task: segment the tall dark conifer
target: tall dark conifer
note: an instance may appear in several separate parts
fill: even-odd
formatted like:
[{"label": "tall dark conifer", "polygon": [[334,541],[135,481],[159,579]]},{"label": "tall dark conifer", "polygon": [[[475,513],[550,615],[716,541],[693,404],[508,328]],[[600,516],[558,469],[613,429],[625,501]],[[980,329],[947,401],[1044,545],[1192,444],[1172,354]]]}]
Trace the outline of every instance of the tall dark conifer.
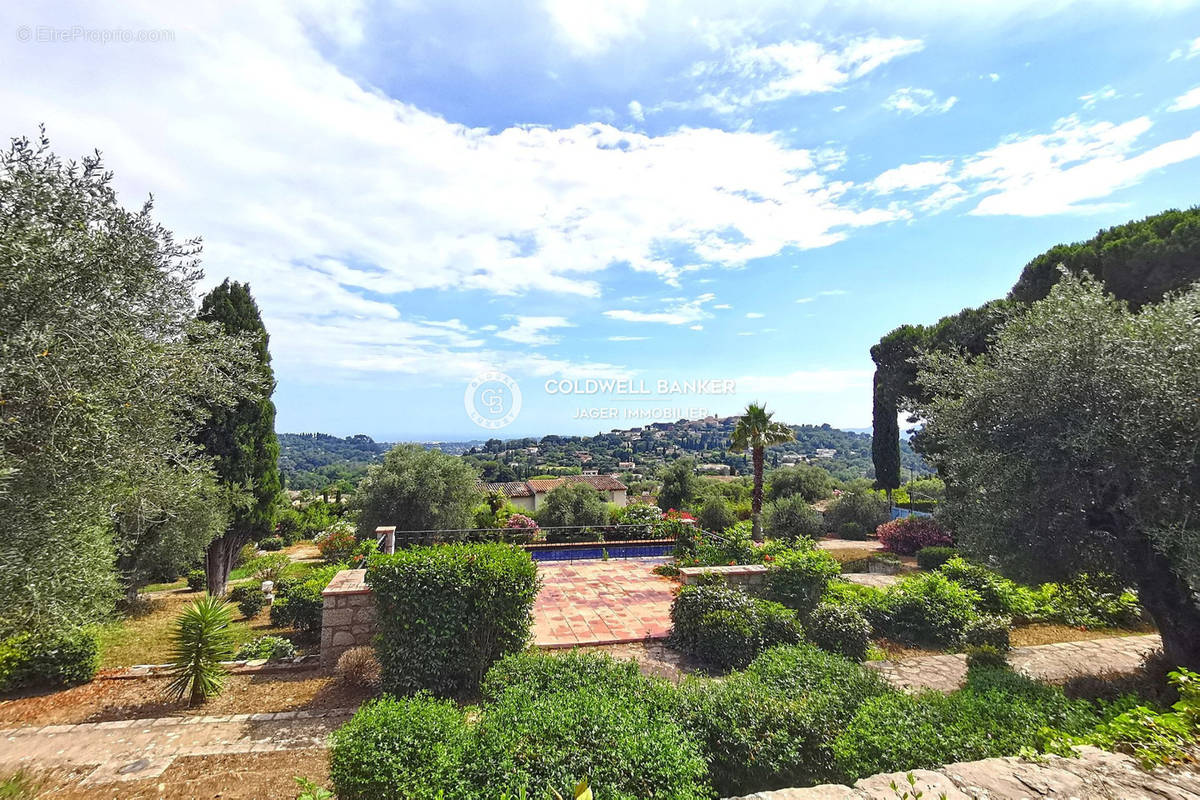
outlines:
[{"label": "tall dark conifer", "polygon": [[262,373],[263,389],[260,399],[242,402],[231,410],[216,409],[196,438],[215,462],[216,473],[227,486],[248,492],[247,501],[233,504],[228,530],[210,544],[206,557],[207,590],[214,595],[223,594],[238,552],[245,544],[270,532],[272,528],[274,504],[282,486],[278,466],[279,447],[274,428],[275,410],[271,397],[275,386],[268,347],[269,337],[247,283],[231,282],[227,279],[203,298],[198,318],[202,321],[220,323],[228,334],[249,336]]}]

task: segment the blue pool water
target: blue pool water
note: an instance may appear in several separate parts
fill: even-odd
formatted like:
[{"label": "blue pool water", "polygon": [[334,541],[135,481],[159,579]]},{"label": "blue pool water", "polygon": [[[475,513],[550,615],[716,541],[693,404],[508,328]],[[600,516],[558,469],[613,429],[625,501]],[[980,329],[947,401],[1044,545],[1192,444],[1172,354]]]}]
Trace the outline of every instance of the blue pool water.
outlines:
[{"label": "blue pool water", "polygon": [[674,549],[674,542],[666,542],[659,544],[619,545],[600,545],[590,547],[538,548],[530,551],[534,561],[550,561],[599,559],[603,557],[602,550],[606,550],[610,559],[649,557],[660,557],[670,555]]}]

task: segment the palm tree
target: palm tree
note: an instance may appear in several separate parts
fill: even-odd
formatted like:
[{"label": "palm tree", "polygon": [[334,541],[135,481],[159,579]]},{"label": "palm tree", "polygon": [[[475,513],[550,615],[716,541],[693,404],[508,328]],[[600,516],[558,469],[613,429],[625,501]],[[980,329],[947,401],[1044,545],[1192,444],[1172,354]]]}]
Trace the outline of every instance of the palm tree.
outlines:
[{"label": "palm tree", "polygon": [[763,495],[763,472],[765,447],[794,440],[794,432],[789,426],[772,420],[773,414],[757,403],[750,403],[733,431],[730,449],[735,452],[751,451],[754,474],[752,501],[753,541],[762,541],[761,510]]},{"label": "palm tree", "polygon": [[171,634],[172,648],[171,680],[166,692],[177,700],[187,697],[189,705],[195,705],[221,692],[228,672],[221,662],[233,658],[235,644],[231,627],[232,613],[227,603],[221,598],[207,595],[185,608],[176,621],[176,630]]}]

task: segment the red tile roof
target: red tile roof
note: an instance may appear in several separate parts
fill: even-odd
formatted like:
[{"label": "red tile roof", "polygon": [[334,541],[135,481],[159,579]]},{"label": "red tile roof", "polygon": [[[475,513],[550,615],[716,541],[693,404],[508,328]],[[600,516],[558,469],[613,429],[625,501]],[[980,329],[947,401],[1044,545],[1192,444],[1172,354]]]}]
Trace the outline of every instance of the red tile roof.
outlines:
[{"label": "red tile roof", "polygon": [[477,481],[477,485],[484,491],[491,492],[497,491],[502,492],[507,498],[520,497],[532,497],[533,493],[526,482],[510,482],[494,483]]},{"label": "red tile roof", "polygon": [[534,480],[523,482],[494,483],[477,481],[477,485],[481,490],[489,492],[500,491],[510,498],[519,497],[532,497],[534,493],[546,493],[566,483],[585,483],[600,491],[626,491],[627,487],[619,480],[609,475],[586,476],[578,475],[572,475],[551,479]]}]

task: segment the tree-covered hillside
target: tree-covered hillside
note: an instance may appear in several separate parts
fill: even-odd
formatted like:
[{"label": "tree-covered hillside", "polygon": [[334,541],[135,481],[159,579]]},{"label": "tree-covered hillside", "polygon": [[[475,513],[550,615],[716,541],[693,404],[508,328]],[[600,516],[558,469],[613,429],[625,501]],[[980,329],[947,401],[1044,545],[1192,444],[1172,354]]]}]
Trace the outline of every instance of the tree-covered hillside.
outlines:
[{"label": "tree-covered hillside", "polygon": [[278,437],[280,449],[279,463],[286,487],[295,490],[318,490],[344,482],[343,489],[356,484],[366,475],[367,466],[380,458],[392,445],[374,441],[371,437],[360,434],[343,438],[321,433],[280,433]]}]

